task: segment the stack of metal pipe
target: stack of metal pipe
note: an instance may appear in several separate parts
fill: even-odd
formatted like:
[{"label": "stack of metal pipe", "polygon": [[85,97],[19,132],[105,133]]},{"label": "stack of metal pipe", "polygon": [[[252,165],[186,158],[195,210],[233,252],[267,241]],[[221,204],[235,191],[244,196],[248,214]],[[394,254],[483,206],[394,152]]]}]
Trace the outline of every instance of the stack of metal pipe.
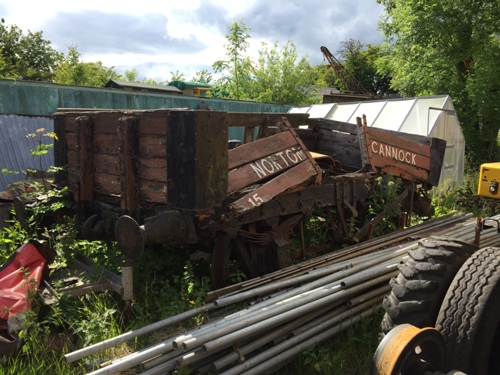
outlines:
[{"label": "stack of metal pipe", "polygon": [[[408,252],[418,246],[418,240],[413,240],[404,244],[384,248],[383,244],[372,252],[333,262],[320,267],[312,267],[297,275],[263,284],[250,289],[220,297],[203,306],[166,319],[65,355],[66,362],[73,362],[112,347],[209,311],[223,308],[234,307],[232,312],[209,322],[130,354],[92,372],[92,375],[113,374],[133,368],[144,375],[167,374],[185,368],[189,373],[244,374],[261,374],[280,367],[302,351],[331,337],[364,317],[371,315],[379,308],[384,295],[390,291],[389,280],[398,273],[398,264],[407,257]],[[457,221],[452,227],[440,228],[447,233],[439,232],[439,227],[434,227],[434,233],[473,242],[475,238],[475,220],[465,219]],[[481,244],[486,246],[500,245],[500,236],[495,228],[482,231]]]}]

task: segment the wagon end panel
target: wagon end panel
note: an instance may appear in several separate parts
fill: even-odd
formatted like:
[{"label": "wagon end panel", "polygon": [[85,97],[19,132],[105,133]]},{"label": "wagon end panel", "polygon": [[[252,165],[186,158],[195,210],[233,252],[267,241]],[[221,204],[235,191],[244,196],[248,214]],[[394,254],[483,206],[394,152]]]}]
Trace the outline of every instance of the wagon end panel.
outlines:
[{"label": "wagon end panel", "polygon": [[225,112],[211,111],[195,111],[173,110],[168,115],[167,140],[167,151],[168,188],[169,206],[177,208],[191,210],[207,210],[219,204],[227,197],[228,181],[228,126],[225,116]]},{"label": "wagon end panel", "polygon": [[[261,205],[271,200],[278,195],[288,190],[303,184],[321,184],[321,169],[288,122],[285,131],[238,147],[229,151],[229,174],[228,193],[238,198],[229,205],[229,217],[236,217]],[[313,182],[311,177],[316,177]]]},{"label": "wagon end panel", "polygon": [[439,182],[441,170],[443,163],[446,146],[446,141],[441,139],[374,128],[369,128],[365,125],[360,125],[361,132],[360,137],[364,137],[366,145],[366,153],[368,162],[374,170],[392,174],[403,179],[414,182],[429,184],[435,187]]}]

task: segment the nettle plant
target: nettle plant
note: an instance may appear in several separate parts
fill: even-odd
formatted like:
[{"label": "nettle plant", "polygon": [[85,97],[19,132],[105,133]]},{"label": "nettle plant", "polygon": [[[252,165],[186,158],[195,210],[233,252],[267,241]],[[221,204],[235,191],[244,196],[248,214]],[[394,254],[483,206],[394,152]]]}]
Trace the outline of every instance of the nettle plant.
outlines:
[{"label": "nettle plant", "polygon": [[[58,224],[56,218],[61,209],[70,207],[70,202],[65,198],[68,193],[68,187],[58,188],[53,186],[49,177],[62,168],[49,167],[47,171],[43,171],[43,157],[47,155],[53,147],[53,143],[58,140],[57,135],[53,132],[45,132],[45,128],[38,128],[36,132],[25,135],[28,138],[36,138],[36,146],[29,151],[31,156],[38,159],[39,179],[32,181],[22,181],[18,187],[23,191],[19,196],[25,209],[23,218],[17,216],[17,220],[12,221],[11,226],[4,228],[0,234],[0,247],[7,249],[16,248],[29,239],[40,237],[53,242],[54,238],[59,237],[61,233],[54,233],[54,228],[57,228],[56,232],[61,232],[61,225],[51,225]],[[20,174],[20,171],[12,171],[2,167],[1,172],[7,174]],[[65,228],[69,225],[63,225],[66,234],[71,233],[71,228]],[[37,171],[31,169],[27,169],[24,174],[36,173]],[[69,224],[70,220],[64,220],[64,223]],[[45,141],[50,138],[50,142]]]}]

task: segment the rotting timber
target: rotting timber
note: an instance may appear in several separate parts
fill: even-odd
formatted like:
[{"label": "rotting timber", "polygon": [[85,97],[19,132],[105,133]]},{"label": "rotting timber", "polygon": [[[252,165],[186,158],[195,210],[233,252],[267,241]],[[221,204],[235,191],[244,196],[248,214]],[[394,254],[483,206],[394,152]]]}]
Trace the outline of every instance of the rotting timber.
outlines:
[{"label": "rotting timber", "polygon": [[[393,132],[368,127],[365,119],[358,118],[358,125],[322,119],[311,119],[305,114],[235,113],[218,111],[164,109],[150,111],[60,110],[55,115],[55,131],[59,140],[55,142],[55,165],[64,169],[56,175],[56,184],[69,186],[75,203],[77,219],[83,238],[115,240],[128,260],[136,260],[148,243],[187,244],[212,254],[212,277],[216,288],[226,285],[231,275],[238,271],[244,272],[250,279],[290,265],[290,237],[294,228],[302,225],[302,220],[320,212],[330,225],[332,242],[359,241],[369,237],[374,225],[384,217],[385,211],[367,221],[368,199],[378,176],[383,173],[390,173],[406,181],[399,197],[407,213],[425,205],[413,199],[420,196],[415,186],[429,187],[438,184],[446,142],[440,139]],[[230,126],[245,127],[242,145],[228,150],[228,135]],[[302,240],[301,255],[309,251]],[[320,250],[327,250],[331,245],[324,245]]]}]

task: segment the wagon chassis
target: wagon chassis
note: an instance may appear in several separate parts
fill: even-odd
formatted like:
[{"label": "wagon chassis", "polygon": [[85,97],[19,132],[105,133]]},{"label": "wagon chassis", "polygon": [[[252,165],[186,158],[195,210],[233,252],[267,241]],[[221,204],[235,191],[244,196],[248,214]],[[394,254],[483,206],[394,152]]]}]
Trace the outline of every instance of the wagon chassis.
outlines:
[{"label": "wagon chassis", "polygon": [[[216,287],[225,286],[236,272],[241,271],[248,277],[255,277],[290,264],[290,238],[295,227],[303,229],[303,221],[322,209],[330,230],[332,242],[358,241],[370,236],[371,229],[385,214],[381,213],[367,222],[367,202],[376,177],[387,171],[406,181],[399,203],[411,207],[415,184],[436,185],[436,170],[440,172],[445,142],[434,138],[395,135],[386,132],[382,136],[384,140],[394,137],[399,148],[402,143],[414,155],[425,160],[426,165],[415,166],[390,157],[377,164],[372,162],[378,155],[370,155],[369,139],[376,136],[360,118],[357,125],[308,118],[302,114],[260,114],[183,110],[125,111],[92,111],[60,110],[55,116],[55,131],[60,141],[55,143],[55,163],[65,169],[56,176],[56,184],[70,186],[76,209],[77,222],[84,238],[116,240],[127,260],[137,260],[147,243],[187,244],[212,253],[212,277]],[[228,151],[229,129],[233,126],[244,127],[243,145]],[[307,253],[303,235],[299,235],[301,256]],[[321,249],[328,250],[332,244],[325,244]]]}]

